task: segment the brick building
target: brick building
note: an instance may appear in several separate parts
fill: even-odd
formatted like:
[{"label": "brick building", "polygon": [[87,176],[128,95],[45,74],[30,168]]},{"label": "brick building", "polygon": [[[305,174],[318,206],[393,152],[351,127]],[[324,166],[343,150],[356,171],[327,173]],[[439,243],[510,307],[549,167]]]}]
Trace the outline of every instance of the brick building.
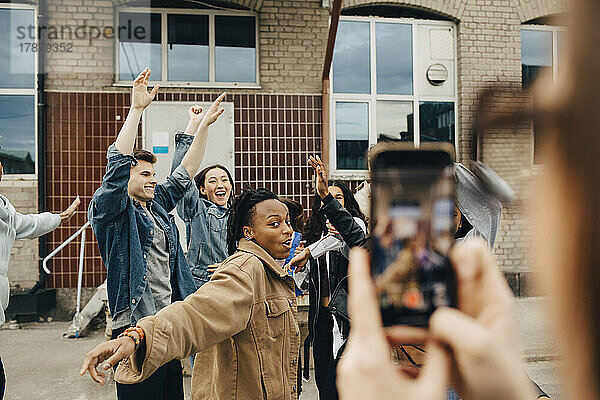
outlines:
[{"label": "brick building", "polygon": [[[161,88],[154,108],[146,113],[138,144],[150,149],[163,144],[172,146],[174,129],[185,126],[185,109],[193,102],[208,102],[227,89],[227,111],[214,148],[206,152],[234,169],[237,190],[245,185],[264,186],[309,208],[311,177],[305,162],[309,154],[322,153],[332,176],[356,183],[367,177],[365,151],[379,140],[448,141],[456,147],[458,160],[470,160],[473,145],[470,130],[478,91],[488,83],[501,81],[515,87],[528,84],[538,75],[556,76],[564,32],[552,21],[566,10],[559,0],[421,0],[393,1],[343,0],[330,80],[323,81],[323,69],[328,47],[332,1],[326,0],[148,0],[144,1],[78,0],[41,0],[33,2],[0,2],[0,46],[3,75],[0,79],[0,118],[2,122],[0,160],[10,166],[0,188],[19,211],[63,210],[77,193],[84,201],[75,218],[42,241],[21,242],[15,246],[8,275],[12,285],[29,288],[39,279],[39,258],[60,244],[86,221],[85,209],[104,172],[106,148],[115,138],[127,113],[131,78],[148,64]],[[485,138],[481,159],[496,169],[517,191],[517,200],[505,210],[495,252],[516,294],[528,295],[527,276],[532,270],[526,239],[531,227],[525,211],[529,183],[537,172],[535,136],[530,129]],[[77,284],[78,246],[72,244],[49,263],[52,272],[45,285],[66,298]],[[101,283],[106,274],[93,237],[87,241],[83,286],[91,288]],[[169,153],[159,156],[159,177],[169,167]]]}]

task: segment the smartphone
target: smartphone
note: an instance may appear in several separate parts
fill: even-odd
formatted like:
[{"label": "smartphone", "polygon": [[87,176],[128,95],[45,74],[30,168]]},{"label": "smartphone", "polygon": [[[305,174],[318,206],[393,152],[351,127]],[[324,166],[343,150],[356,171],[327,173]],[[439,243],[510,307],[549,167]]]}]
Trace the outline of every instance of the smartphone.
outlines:
[{"label": "smartphone", "polygon": [[455,220],[455,198],[453,164],[453,147],[445,144],[422,144],[419,149],[414,149],[412,144],[397,143],[378,145],[372,149],[371,166],[372,200],[371,207],[371,223],[372,241],[371,270],[376,286],[384,326],[401,324],[427,328],[430,316],[437,307],[444,306],[456,307],[456,277],[448,256],[454,240]]}]

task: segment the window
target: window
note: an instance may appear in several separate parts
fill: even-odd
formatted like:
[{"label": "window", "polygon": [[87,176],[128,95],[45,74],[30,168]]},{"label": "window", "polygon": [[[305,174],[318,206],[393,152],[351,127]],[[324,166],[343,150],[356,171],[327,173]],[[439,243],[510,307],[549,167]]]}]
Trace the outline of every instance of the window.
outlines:
[{"label": "window", "polygon": [[[538,25],[524,25],[521,30],[521,52],[522,74],[522,84],[523,88],[529,88],[536,79],[542,79],[547,83],[552,83],[556,78],[561,66],[561,55],[564,51],[565,36],[566,34],[564,28],[552,26]],[[533,124],[533,164],[539,164],[540,151],[542,138]]]},{"label": "window", "polygon": [[337,175],[362,175],[367,168],[366,154],[370,146],[383,141],[413,142],[415,146],[428,141],[455,143],[455,112],[456,96],[455,35],[454,26],[452,22],[393,18],[343,16],[340,20],[334,52],[331,81],[332,91],[332,145],[330,156]]},{"label": "window", "polygon": [[204,10],[182,10],[138,9],[129,8],[120,10],[118,14],[117,57],[117,83],[129,84],[147,65],[151,68],[153,81],[168,86],[237,87],[258,87],[257,30],[255,15],[244,11],[227,13]]},{"label": "window", "polygon": [[[33,42],[37,48],[37,43],[28,36],[28,26],[37,26],[34,8],[23,5],[1,5],[0,10],[0,71],[0,127],[0,160],[3,166],[5,174],[36,174],[36,115],[36,84],[36,52],[30,50]],[[29,47],[26,52],[25,45]]]}]

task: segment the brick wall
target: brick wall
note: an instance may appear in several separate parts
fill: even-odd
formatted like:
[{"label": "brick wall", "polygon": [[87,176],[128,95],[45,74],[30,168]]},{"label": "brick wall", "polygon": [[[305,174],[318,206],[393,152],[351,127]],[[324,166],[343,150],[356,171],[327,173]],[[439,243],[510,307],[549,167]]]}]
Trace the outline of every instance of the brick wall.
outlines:
[{"label": "brick wall", "polygon": [[[284,197],[299,201],[308,209],[310,200],[310,175],[307,160],[309,154],[319,153],[321,149],[321,97],[312,95],[229,94],[226,100],[234,103],[235,117],[234,131],[235,167],[234,175],[237,192],[247,185],[254,187],[265,187]],[[48,112],[46,149],[48,158],[47,171],[48,182],[47,209],[64,209],[77,193],[81,196],[82,204],[73,219],[48,236],[48,249],[54,249],[85,223],[87,206],[94,192],[100,184],[106,165],[106,149],[116,138],[129,108],[129,95],[124,93],[62,93],[48,94]],[[56,288],[76,288],[79,250],[78,241],[67,247],[52,260],[50,268],[53,272],[49,279],[48,286]],[[88,229],[83,280],[83,287],[95,287],[105,279],[105,269],[101,261],[93,233]],[[206,102],[214,100],[215,94],[159,93],[157,101],[189,101]],[[122,116],[121,122],[116,122],[116,115]]]},{"label": "brick wall", "polygon": [[[294,93],[313,94],[321,92],[321,75],[327,39],[329,20],[329,10],[321,7],[321,0],[265,0],[263,1],[237,1],[236,3],[248,6],[259,6],[259,51],[261,92],[276,93]],[[80,91],[113,90],[112,86],[114,78],[114,41],[103,37],[90,43],[88,39],[56,39],[49,42],[73,42],[72,52],[49,52],[47,62],[47,86],[49,90]],[[75,28],[84,24],[103,27],[116,25],[114,14],[116,6],[126,6],[128,2],[104,0],[48,0],[48,26]],[[207,90],[191,90],[203,94]],[[233,89],[229,92],[239,92],[244,90]]]},{"label": "brick wall", "polygon": [[[38,279],[39,275],[38,270],[39,266],[38,259],[38,240],[16,240],[12,250],[8,272],[8,276],[11,286],[18,286],[24,288],[31,288]],[[24,214],[38,212],[38,198],[37,181],[25,180],[9,177],[3,177],[0,187],[0,193],[8,198],[17,211]]]}]

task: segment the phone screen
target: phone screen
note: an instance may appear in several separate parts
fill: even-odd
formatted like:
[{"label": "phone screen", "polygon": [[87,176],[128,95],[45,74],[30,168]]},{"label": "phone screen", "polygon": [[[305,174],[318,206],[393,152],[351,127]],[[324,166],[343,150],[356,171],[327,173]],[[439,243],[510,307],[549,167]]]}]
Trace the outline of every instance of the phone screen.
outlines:
[{"label": "phone screen", "polygon": [[389,150],[377,153],[372,165],[372,226],[373,248],[371,269],[376,286],[384,325],[405,324],[424,327],[428,325],[429,316],[439,306],[456,306],[456,287],[454,271],[447,256],[454,240],[454,183],[452,158],[448,152],[440,150]]}]

